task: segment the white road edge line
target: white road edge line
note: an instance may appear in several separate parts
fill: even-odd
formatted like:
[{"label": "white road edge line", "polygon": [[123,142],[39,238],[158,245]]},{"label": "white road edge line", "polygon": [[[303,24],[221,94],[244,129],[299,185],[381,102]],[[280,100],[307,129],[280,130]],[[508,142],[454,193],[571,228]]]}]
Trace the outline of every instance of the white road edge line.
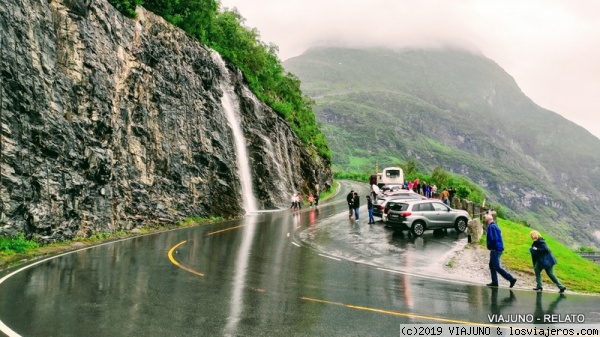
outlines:
[{"label": "white road edge line", "polygon": [[294,242],[292,242],[292,244],[300,248],[301,246],[298,244]]},{"label": "white road edge line", "polygon": [[379,270],[392,273],[405,275],[417,277],[427,279],[439,281],[443,281],[451,283],[465,284],[469,284],[478,285],[478,284],[465,281],[455,280],[446,279],[433,277],[424,275],[407,272],[393,270],[389,269],[381,268],[377,268],[375,269]]},{"label": "white road edge line", "polygon": [[334,260],[338,261],[342,261],[343,260],[333,257],[322,254],[317,254],[319,255],[323,257],[324,257]]}]

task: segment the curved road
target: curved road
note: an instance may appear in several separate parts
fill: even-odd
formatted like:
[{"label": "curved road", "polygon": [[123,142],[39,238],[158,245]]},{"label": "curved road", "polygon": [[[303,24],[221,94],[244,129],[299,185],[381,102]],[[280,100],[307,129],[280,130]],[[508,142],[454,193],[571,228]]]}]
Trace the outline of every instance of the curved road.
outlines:
[{"label": "curved road", "polygon": [[361,196],[368,193],[364,185],[344,182],[341,192],[331,201],[316,208],[305,208],[300,211],[265,212],[237,220],[138,237],[84,249],[26,265],[0,274],[0,331],[9,336],[330,336],[398,336],[400,324],[413,323],[489,324],[489,314],[584,314],[588,323],[600,323],[600,297],[543,293],[505,288],[491,289],[481,285],[440,279],[444,260],[452,250],[464,244],[465,236],[450,230],[445,234],[426,233],[422,238],[395,235],[379,223],[369,227],[363,204],[361,222],[348,221],[345,197],[350,188],[361,189]]}]

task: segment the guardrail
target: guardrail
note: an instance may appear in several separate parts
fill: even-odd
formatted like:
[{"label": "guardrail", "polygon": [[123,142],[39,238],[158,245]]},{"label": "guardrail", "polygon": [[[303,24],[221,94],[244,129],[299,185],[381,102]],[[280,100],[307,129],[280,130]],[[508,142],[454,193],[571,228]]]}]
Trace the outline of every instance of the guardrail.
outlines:
[{"label": "guardrail", "polygon": [[578,255],[589,260],[596,261],[600,261],[600,252],[577,252]]}]

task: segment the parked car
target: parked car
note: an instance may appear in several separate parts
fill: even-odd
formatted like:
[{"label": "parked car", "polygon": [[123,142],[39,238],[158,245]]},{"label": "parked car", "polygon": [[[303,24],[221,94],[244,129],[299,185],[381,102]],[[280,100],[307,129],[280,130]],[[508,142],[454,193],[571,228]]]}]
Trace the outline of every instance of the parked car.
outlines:
[{"label": "parked car", "polygon": [[384,185],[381,189],[382,193],[385,195],[389,195],[400,192],[405,191],[403,192],[407,192],[409,191],[405,189],[404,190],[403,185],[393,185],[389,184],[391,185]]},{"label": "parked car", "polygon": [[420,236],[427,230],[432,230],[442,228],[453,228],[458,232],[464,232],[470,219],[469,213],[463,210],[453,209],[438,200],[428,199],[430,200],[405,200],[394,202],[390,205],[387,214],[387,220],[386,224],[390,226],[396,231],[409,230],[416,236]]},{"label": "parked car", "polygon": [[378,196],[377,200],[373,203],[373,215],[378,217],[383,218],[386,213],[384,212],[387,203],[391,200],[397,200],[395,201],[404,200],[412,200],[427,199],[427,198],[417,193],[411,191],[405,190],[401,190],[389,195],[383,195]]}]

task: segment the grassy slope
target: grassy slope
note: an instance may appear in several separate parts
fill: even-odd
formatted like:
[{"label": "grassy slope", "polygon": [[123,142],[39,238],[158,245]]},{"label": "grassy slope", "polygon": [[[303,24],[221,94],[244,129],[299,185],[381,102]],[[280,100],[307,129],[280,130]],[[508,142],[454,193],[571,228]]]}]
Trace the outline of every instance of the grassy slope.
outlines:
[{"label": "grassy slope", "polygon": [[[592,293],[600,293],[600,283],[596,282],[600,279],[600,266],[591,261],[584,259],[567,247],[543,232],[541,233],[558,262],[554,269],[555,273],[559,279],[568,289],[579,292]],[[499,219],[498,223],[501,229],[505,246],[505,251],[502,256],[502,264],[513,270],[533,274],[533,268],[529,248],[531,247],[532,241],[529,234],[532,229],[507,220]],[[543,281],[552,283],[544,272],[542,272]],[[485,234],[482,240],[485,247]]]}]

